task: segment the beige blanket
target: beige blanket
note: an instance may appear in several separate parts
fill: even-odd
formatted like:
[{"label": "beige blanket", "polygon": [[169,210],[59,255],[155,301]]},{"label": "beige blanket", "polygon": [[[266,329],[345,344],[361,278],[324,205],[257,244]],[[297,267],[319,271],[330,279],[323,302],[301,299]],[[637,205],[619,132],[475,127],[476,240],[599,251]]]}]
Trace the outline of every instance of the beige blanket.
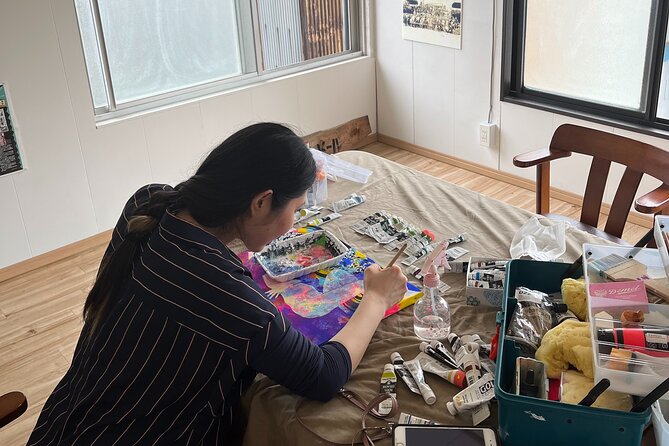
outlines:
[{"label": "beige blanket", "polygon": [[[419,227],[433,230],[440,240],[466,232],[468,240],[459,246],[469,250],[469,255],[508,258],[510,244],[515,232],[534,214],[364,152],[351,151],[338,154],[341,158],[370,169],[374,172],[367,185],[343,181],[329,184],[328,202],[339,199],[352,192],[365,194],[366,203],[343,212],[343,217],[327,225],[328,229],[350,244],[357,247],[383,265],[393,257],[372,239],[355,233],[350,227],[356,221],[379,210],[385,210],[402,217]],[[265,377],[259,377],[243,399],[244,412],[248,416],[244,445],[308,445],[325,444],[298,423],[295,411],[299,404],[299,416],[308,427],[331,442],[349,444],[360,427],[361,411],[339,397],[325,403],[304,400]],[[413,333],[412,308],[409,307],[381,322],[359,366],[345,386],[368,401],[379,392],[379,380],[384,365],[393,351],[399,351],[406,360],[413,359],[419,352],[419,340]],[[441,278],[452,287],[446,294],[452,313],[452,330],[460,335],[477,333],[488,342],[494,333],[496,308],[466,306],[463,274],[445,274]],[[472,425],[469,415],[454,417],[448,414],[446,404],[457,391],[456,387],[429,373],[426,378],[437,397],[437,403],[428,407],[421,397],[410,392],[403,382],[398,383],[397,394],[400,411],[450,425]],[[582,243],[596,240],[591,235],[570,228],[567,232],[568,245],[564,260],[572,261],[580,255]],[[484,425],[497,427],[496,407],[493,403],[491,407],[493,415]],[[392,440],[388,439],[377,444],[390,445]],[[371,418],[371,425],[379,422]]]}]

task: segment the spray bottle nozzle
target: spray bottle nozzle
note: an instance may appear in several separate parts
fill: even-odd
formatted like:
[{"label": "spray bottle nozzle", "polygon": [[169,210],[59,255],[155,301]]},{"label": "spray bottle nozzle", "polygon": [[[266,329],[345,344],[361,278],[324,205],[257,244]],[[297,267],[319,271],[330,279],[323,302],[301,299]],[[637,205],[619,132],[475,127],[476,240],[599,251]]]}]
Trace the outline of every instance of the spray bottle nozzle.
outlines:
[{"label": "spray bottle nozzle", "polygon": [[435,288],[439,285],[439,280],[438,267],[441,266],[448,268],[447,256],[446,251],[449,245],[447,241],[441,241],[427,257],[419,273],[419,274],[423,275],[423,282],[426,287]]}]

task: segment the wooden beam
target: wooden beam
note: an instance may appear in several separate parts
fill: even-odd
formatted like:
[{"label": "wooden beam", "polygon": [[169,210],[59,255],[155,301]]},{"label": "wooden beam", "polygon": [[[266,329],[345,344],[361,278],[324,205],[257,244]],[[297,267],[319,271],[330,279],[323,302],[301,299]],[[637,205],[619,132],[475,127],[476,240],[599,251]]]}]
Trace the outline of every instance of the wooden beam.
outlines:
[{"label": "wooden beam", "polygon": [[344,124],[325,130],[313,133],[302,138],[311,147],[315,148],[329,154],[333,154],[342,151],[354,149],[362,147],[376,141],[376,135],[371,133],[371,127],[368,116],[363,116],[350,121]]}]

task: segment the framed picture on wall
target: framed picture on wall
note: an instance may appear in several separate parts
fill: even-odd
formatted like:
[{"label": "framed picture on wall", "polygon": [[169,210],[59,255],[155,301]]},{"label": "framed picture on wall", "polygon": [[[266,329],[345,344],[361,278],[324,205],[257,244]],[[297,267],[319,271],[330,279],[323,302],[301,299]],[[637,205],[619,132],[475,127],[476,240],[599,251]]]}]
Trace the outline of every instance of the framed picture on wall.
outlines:
[{"label": "framed picture on wall", "polygon": [[12,115],[10,111],[8,97],[5,85],[0,82],[0,175],[22,170],[23,167],[20,154]]},{"label": "framed picture on wall", "polygon": [[463,1],[441,0],[404,0],[403,5],[403,22],[402,31],[404,39],[444,46],[452,48],[461,49],[461,33],[462,5]]}]

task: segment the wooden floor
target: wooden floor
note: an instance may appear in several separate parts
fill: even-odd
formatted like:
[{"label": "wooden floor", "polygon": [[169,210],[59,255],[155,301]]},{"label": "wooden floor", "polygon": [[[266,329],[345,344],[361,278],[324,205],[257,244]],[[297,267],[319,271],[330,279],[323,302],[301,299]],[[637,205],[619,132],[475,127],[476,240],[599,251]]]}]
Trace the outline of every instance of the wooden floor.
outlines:
[{"label": "wooden floor", "polygon": [[[68,368],[82,323],[81,314],[84,300],[93,280],[105,246],[99,245],[88,249],[74,256],[0,283],[0,394],[15,390],[23,391],[28,397],[29,409],[22,417],[0,430],[0,445],[7,446],[25,444],[47,397]],[[527,210],[534,211],[534,196],[533,192],[380,143],[374,143],[365,150]],[[552,212],[576,217],[581,208],[564,202],[552,201]],[[623,238],[635,241],[648,230],[635,225],[627,225]]]}]

